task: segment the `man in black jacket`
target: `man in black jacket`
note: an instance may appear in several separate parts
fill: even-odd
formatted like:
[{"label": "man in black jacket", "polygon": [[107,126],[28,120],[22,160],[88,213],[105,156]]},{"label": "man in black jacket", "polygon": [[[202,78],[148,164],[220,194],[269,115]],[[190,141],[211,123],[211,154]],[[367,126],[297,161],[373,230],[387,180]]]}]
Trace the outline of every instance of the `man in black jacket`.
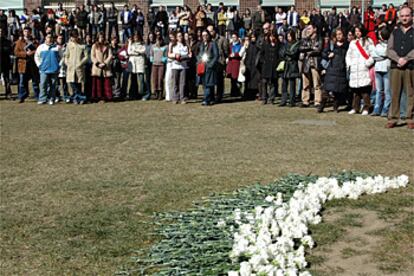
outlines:
[{"label": "man in black jacket", "polygon": [[279,43],[276,34],[272,33],[269,37],[269,41],[264,43],[261,49],[260,54],[260,63],[262,82],[261,95],[261,99],[263,104],[271,103],[274,104],[276,88],[273,86],[277,84],[277,73],[276,69],[278,65],[279,61]]},{"label": "man in black jacket", "polygon": [[388,116],[387,128],[394,128],[400,117],[400,102],[401,92],[404,91],[407,95],[407,125],[409,129],[414,129],[413,112],[414,114],[414,38],[413,15],[413,10],[409,7],[403,7],[400,11],[399,19],[402,25],[393,31],[389,40],[388,41],[388,56],[391,60],[391,88],[392,94],[391,111]]},{"label": "man in black jacket", "polygon": [[3,78],[5,86],[5,96],[8,100],[12,93],[11,90],[9,77],[11,64],[10,57],[11,52],[12,54],[12,45],[11,41],[7,39],[6,34],[6,33],[3,28],[0,28],[0,77],[3,76]]}]

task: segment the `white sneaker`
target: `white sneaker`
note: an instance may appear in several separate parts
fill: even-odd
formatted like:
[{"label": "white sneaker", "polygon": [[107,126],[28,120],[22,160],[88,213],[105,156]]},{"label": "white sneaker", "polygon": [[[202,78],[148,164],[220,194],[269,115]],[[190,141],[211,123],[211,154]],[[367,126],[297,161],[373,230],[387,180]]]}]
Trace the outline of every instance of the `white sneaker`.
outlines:
[{"label": "white sneaker", "polygon": [[364,110],[361,115],[364,116],[370,115],[368,114],[370,113],[366,110]]},{"label": "white sneaker", "polygon": [[46,103],[47,102],[38,101],[37,103],[38,105],[42,105]]},{"label": "white sneaker", "polygon": [[349,114],[355,114],[356,112],[353,108],[352,110],[347,113]]},{"label": "white sneaker", "polygon": [[51,105],[55,104],[53,103],[55,102],[51,99],[52,100],[49,100],[48,104]]},{"label": "white sneaker", "polygon": [[54,102],[57,103],[59,103],[60,99],[59,98],[55,98]]}]

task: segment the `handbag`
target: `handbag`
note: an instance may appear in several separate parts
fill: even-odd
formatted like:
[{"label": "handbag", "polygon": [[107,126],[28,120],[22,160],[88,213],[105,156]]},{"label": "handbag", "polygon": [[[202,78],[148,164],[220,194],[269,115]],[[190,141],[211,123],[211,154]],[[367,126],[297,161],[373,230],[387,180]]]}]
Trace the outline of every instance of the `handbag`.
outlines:
[{"label": "handbag", "polygon": [[285,61],[283,61],[285,60],[281,61],[278,65],[276,69],[277,72],[283,72],[285,69]]},{"label": "handbag", "polygon": [[198,76],[202,76],[204,75],[206,70],[206,66],[204,62],[201,62],[197,64],[197,74]]}]

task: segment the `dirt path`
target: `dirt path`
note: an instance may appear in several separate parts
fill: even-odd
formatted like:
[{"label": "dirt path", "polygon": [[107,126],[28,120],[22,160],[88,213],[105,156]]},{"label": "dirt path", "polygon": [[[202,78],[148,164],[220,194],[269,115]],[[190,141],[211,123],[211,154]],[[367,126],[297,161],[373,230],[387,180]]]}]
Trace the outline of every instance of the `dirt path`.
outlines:
[{"label": "dirt path", "polygon": [[[313,275],[362,275],[366,276],[389,275],[412,276],[414,270],[413,263],[410,267],[402,268],[405,272],[391,273],[386,273],[380,269],[378,263],[376,263],[373,257],[373,252],[381,242],[384,236],[372,234],[393,226],[396,222],[385,221],[379,218],[376,212],[364,209],[354,209],[350,212],[358,217],[359,226],[350,226],[346,227],[345,235],[339,238],[335,243],[315,249],[311,254],[315,257],[320,257],[323,261],[311,267]],[[324,221],[331,223],[337,223],[345,214],[345,212],[338,212],[334,210],[329,210],[324,213]],[[347,215],[350,214],[347,209]]]}]

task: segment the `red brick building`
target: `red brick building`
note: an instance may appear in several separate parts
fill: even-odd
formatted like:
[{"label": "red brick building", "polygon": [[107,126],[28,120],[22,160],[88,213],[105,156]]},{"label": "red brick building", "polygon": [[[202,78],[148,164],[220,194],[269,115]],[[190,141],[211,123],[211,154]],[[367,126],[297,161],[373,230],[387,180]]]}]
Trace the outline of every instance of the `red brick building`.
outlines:
[{"label": "red brick building", "polygon": [[[325,0],[212,0],[208,1],[202,0],[140,0],[130,0],[128,1],[112,0],[121,6],[127,2],[131,5],[136,4],[146,11],[151,5],[156,6],[162,4],[172,8],[178,5],[189,5],[194,10],[199,4],[210,3],[217,6],[219,2],[224,2],[226,6],[238,6],[242,13],[247,7],[254,11],[259,3],[264,7],[271,7],[278,6],[287,7],[291,5],[295,5],[299,11],[308,10],[317,7],[324,9],[327,9],[335,6],[341,9],[346,9],[352,6],[360,6],[364,3],[365,7],[372,3],[375,6],[380,6],[385,3],[386,4],[392,3],[397,6],[407,1],[407,0]],[[44,7],[51,6],[56,6],[58,2],[62,2],[65,5],[71,7],[85,3],[85,0],[14,0],[8,0],[7,3],[14,2],[22,2],[27,9],[31,10],[35,7],[40,6]],[[413,6],[414,0],[408,0],[409,6]],[[98,3],[109,3],[110,1],[98,1]],[[94,3],[94,0],[89,1]]]}]

